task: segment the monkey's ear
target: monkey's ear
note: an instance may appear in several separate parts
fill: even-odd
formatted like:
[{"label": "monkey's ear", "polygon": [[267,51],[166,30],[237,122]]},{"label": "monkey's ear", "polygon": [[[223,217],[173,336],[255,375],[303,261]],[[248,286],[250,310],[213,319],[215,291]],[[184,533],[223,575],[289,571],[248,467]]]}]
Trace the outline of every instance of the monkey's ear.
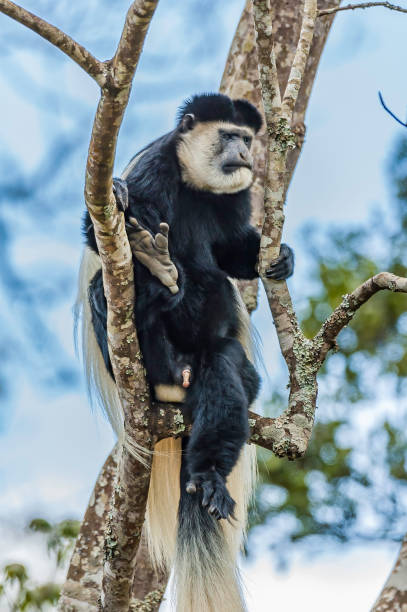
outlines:
[{"label": "monkey's ear", "polygon": [[193,114],[188,114],[190,113],[183,115],[180,125],[180,131],[183,132],[187,132],[188,130],[192,130],[195,125],[196,121],[195,115]]}]

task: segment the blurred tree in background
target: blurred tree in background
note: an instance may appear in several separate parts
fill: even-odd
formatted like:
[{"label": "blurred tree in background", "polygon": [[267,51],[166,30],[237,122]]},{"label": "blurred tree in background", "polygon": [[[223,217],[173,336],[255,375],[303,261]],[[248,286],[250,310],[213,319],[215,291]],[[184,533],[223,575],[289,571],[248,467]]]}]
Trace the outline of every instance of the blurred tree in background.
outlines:
[{"label": "blurred tree in background", "polygon": [[[260,470],[261,482],[257,496],[257,507],[252,516],[253,526],[268,524],[269,529],[262,531],[262,538],[269,538],[269,544],[277,554],[287,555],[290,551],[289,543],[312,543],[316,549],[329,539],[341,542],[386,539],[401,540],[407,529],[407,427],[407,315],[404,302],[395,294],[382,294],[378,294],[359,311],[351,324],[339,335],[340,354],[332,355],[319,378],[320,391],[318,404],[322,407],[314,430],[311,444],[304,458],[293,462],[278,459],[266,451],[260,450]],[[310,284],[311,290],[303,304],[302,323],[305,333],[312,337],[330,312],[338,305],[344,295],[381,270],[387,270],[404,277],[407,273],[407,137],[398,142],[387,167],[391,189],[390,206],[376,210],[364,225],[326,228],[304,227],[303,237],[311,254],[313,271]],[[276,393],[268,405],[272,414],[281,414],[286,400]]]},{"label": "blurred tree in background", "polygon": [[[27,568],[21,563],[11,563],[5,565],[0,571],[0,610],[2,605],[10,612],[37,610],[49,610],[58,602],[61,585],[57,582],[49,582],[37,586],[30,577]],[[47,520],[38,518],[31,521],[28,527],[30,531],[39,533],[44,536],[44,543],[55,566],[55,572],[59,568],[63,567],[71,555],[74,543],[79,531],[80,521],[66,520],[51,525]]]}]

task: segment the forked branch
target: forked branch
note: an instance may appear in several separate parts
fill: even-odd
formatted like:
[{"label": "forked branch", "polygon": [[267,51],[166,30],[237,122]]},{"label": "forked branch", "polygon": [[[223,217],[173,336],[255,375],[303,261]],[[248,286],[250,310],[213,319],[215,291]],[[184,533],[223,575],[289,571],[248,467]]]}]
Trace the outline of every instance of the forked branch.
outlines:
[{"label": "forked branch", "polygon": [[317,0],[305,0],[304,5],[301,31],[282,104],[280,100],[280,92],[275,85],[280,81],[276,65],[270,6],[269,0],[253,0],[255,25],[259,54],[260,82],[267,124],[268,142],[268,153],[264,200],[265,215],[262,233],[259,263],[259,272],[266,292],[276,328],[281,350],[287,364],[289,373],[289,399],[287,409],[276,419],[254,419],[254,436],[258,435],[257,443],[274,451],[277,455],[295,458],[306,451],[312,430],[317,398],[317,375],[330,349],[334,347],[337,335],[352,318],[357,309],[380,289],[407,292],[407,280],[388,273],[382,273],[368,280],[351,294],[344,297],[343,301],[327,320],[313,339],[307,339],[301,331],[286,283],[273,281],[266,278],[264,273],[270,261],[278,255],[283,227],[288,153],[290,149],[296,146],[292,126],[295,104],[303,80],[317,16]]}]

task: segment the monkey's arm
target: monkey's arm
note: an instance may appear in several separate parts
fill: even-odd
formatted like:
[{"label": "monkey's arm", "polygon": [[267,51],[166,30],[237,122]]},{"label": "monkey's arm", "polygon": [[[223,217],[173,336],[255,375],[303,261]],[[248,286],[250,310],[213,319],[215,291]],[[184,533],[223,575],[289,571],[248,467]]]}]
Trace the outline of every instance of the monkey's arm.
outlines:
[{"label": "monkey's arm", "polygon": [[[167,223],[159,223],[159,232],[154,235],[150,230],[151,224],[158,225],[158,219],[152,218],[145,218],[142,211],[146,208],[140,201],[138,205],[129,197],[128,187],[125,180],[113,178],[113,188],[118,208],[126,213],[126,228],[133,256],[136,260],[142,264],[159,283],[155,280],[150,292],[161,302],[166,302],[166,308],[170,308],[177,303],[181,297],[180,287],[182,272],[180,276],[178,268],[171,259],[168,242],[169,228]],[[147,207],[149,215],[153,215],[153,207]],[[129,214],[134,213],[137,218]],[[176,300],[173,296],[177,296]]]},{"label": "monkey's arm", "polygon": [[[257,262],[260,243],[260,235],[253,227],[248,226],[247,230],[237,238],[224,244],[215,245],[214,252],[220,268],[233,278],[251,280],[258,277],[257,266]],[[294,268],[294,254],[291,248],[285,244],[281,244],[280,253],[279,257],[272,263],[266,273],[266,276],[275,280],[283,280],[292,275]]]}]

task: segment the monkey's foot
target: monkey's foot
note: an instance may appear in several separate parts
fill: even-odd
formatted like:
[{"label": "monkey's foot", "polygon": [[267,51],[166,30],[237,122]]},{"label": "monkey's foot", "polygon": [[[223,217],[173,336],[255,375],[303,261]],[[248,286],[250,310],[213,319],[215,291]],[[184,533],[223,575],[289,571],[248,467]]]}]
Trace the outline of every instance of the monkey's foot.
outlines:
[{"label": "monkey's foot", "polygon": [[128,190],[126,181],[117,178],[113,178],[113,192],[115,196],[117,206],[120,211],[125,212],[128,207]]},{"label": "monkey's foot", "polygon": [[179,292],[179,288],[177,284],[178,276],[178,271],[170,256],[168,244],[169,226],[167,223],[159,223],[160,231],[154,236],[145,228],[139,224],[136,218],[129,216],[126,222],[126,227],[132,253],[135,258],[149,270],[151,274],[159,279],[162,284],[168,288],[170,292],[174,295]]},{"label": "monkey's foot", "polygon": [[191,475],[191,477],[187,484],[186,489],[188,493],[193,494],[199,489],[202,491],[202,506],[208,509],[209,514],[218,520],[223,519],[234,518],[234,512],[235,502],[229,494],[224,479],[213,469],[207,472],[198,474]]}]

